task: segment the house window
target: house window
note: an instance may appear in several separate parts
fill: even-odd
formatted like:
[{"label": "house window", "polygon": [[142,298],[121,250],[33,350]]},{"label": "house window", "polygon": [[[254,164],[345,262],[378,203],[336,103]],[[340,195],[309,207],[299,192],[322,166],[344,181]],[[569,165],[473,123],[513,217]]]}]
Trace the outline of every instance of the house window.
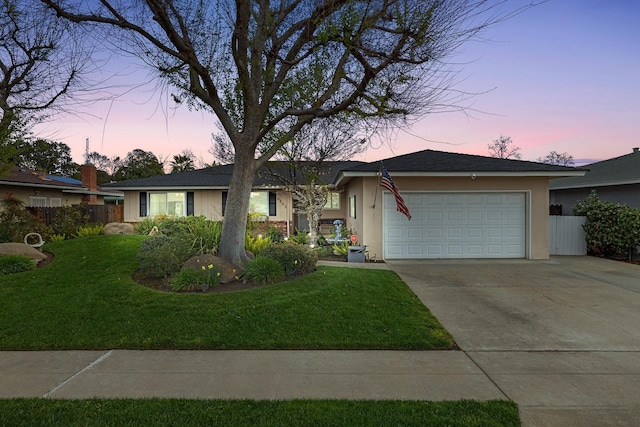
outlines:
[{"label": "house window", "polygon": [[149,215],[154,216],[158,215],[179,216],[186,216],[186,192],[172,192],[170,193],[149,193],[149,204],[148,202]]},{"label": "house window", "polygon": [[[275,192],[269,192],[251,192],[250,198],[249,213],[259,214],[263,216],[276,216],[276,204],[277,197]],[[224,190],[222,193],[222,214],[225,214],[227,198],[228,193]]]},{"label": "house window", "polygon": [[356,217],[356,195],[352,195],[354,196],[349,197],[349,217],[355,219]]},{"label": "house window", "polygon": [[29,199],[29,206],[32,207],[46,207],[46,197],[42,197],[30,196]]},{"label": "house window", "polygon": [[61,207],[62,205],[62,199],[60,198],[50,198],[50,207]]},{"label": "house window", "polygon": [[251,192],[250,201],[249,212],[266,216],[276,216],[276,193],[272,192],[267,192],[263,191],[261,192]]},{"label": "house window", "polygon": [[340,209],[340,193],[336,192],[330,192],[327,197],[327,201],[324,207],[324,209]]}]

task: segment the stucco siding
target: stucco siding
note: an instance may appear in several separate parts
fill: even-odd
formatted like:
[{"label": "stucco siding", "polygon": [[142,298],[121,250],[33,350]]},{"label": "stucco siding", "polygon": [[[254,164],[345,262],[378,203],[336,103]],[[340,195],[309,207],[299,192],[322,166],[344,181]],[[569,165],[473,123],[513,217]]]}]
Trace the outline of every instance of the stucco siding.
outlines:
[{"label": "stucco siding", "polygon": [[[535,259],[545,259],[549,258],[548,243],[548,208],[549,204],[548,179],[536,177],[532,178],[478,177],[474,180],[464,177],[427,177],[423,178],[403,177],[393,177],[395,183],[401,193],[423,191],[454,192],[513,191],[526,193],[528,199],[527,208],[527,246],[528,258]],[[364,221],[362,227],[362,243],[366,245],[370,257],[381,258],[383,253],[382,230],[382,189],[377,187],[377,177],[363,178],[363,198]],[[374,207],[374,197],[377,202]]]}]

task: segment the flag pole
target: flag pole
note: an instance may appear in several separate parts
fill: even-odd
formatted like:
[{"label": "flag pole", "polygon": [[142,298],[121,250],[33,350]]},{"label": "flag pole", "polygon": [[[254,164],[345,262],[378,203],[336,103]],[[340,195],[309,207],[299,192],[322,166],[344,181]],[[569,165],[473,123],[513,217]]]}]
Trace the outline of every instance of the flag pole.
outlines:
[{"label": "flag pole", "polygon": [[376,205],[377,196],[378,190],[379,185],[380,187],[380,182],[382,174],[382,160],[380,163],[380,168],[377,174],[377,183],[375,189],[374,196],[374,200],[372,208],[375,209]]}]

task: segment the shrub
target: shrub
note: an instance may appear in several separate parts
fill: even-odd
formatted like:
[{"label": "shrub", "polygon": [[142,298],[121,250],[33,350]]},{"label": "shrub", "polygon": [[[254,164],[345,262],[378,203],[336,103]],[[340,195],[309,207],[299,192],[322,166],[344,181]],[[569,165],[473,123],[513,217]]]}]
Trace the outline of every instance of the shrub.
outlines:
[{"label": "shrub", "polygon": [[281,281],[285,278],[285,273],[283,265],[275,259],[259,256],[250,261],[247,265],[244,273],[244,277],[260,285],[270,285]]},{"label": "shrub", "polygon": [[153,218],[147,217],[145,219],[135,224],[134,229],[137,234],[144,235],[148,235],[154,226],[157,226],[156,222]]},{"label": "shrub", "polygon": [[349,245],[349,241],[346,241],[346,240],[341,242],[337,243],[332,246],[333,252],[334,254],[339,255],[348,255]]},{"label": "shrub", "polygon": [[286,243],[272,244],[262,250],[261,255],[262,256],[274,259],[280,263],[284,268],[287,278],[290,278],[310,273],[315,269],[315,265],[318,259],[317,254],[304,246],[295,243],[285,242]]},{"label": "shrub", "polygon": [[35,267],[33,260],[28,257],[20,255],[2,255],[0,258],[0,275],[3,275],[17,273],[33,270]]},{"label": "shrub", "polygon": [[222,229],[222,222],[208,220],[203,216],[185,217],[185,232],[187,236],[191,236],[194,247],[199,254],[211,252],[212,253],[216,251],[219,245]]},{"label": "shrub", "polygon": [[271,243],[270,237],[264,237],[260,235],[253,236],[248,232],[245,239],[245,250],[252,252],[255,256],[259,255],[261,251]]},{"label": "shrub", "polygon": [[268,224],[266,227],[265,233],[265,237],[269,238],[271,242],[278,243],[283,241],[281,230],[276,226]]},{"label": "shrub", "polygon": [[66,237],[64,234],[60,235],[61,234],[52,234],[50,237],[50,241],[53,242],[55,242],[64,241]]},{"label": "shrub", "polygon": [[574,215],[586,216],[586,222],[583,227],[586,235],[587,250],[589,254],[600,256],[617,256],[628,253],[631,247],[640,244],[640,209],[631,208],[627,206],[601,200],[594,190],[585,200],[578,203],[573,210]]},{"label": "shrub", "polygon": [[148,234],[154,226],[158,227],[159,234],[167,236],[181,236],[190,241],[197,254],[201,253],[214,252],[219,245],[222,227],[221,221],[212,221],[203,216],[173,217],[158,216],[153,219],[147,218],[136,225],[135,229],[138,234]]},{"label": "shrub", "polygon": [[53,233],[66,236],[70,238],[75,235],[78,229],[89,224],[89,216],[81,206],[64,206],[56,209],[55,217],[51,225],[52,231]]},{"label": "shrub", "polygon": [[178,271],[184,262],[195,253],[190,241],[186,240],[183,236],[169,236],[159,235],[150,237],[143,242],[138,253],[138,257],[140,264],[140,269],[146,276],[165,278]]},{"label": "shrub", "polygon": [[219,279],[221,274],[218,268],[213,265],[202,266],[201,269],[191,268],[182,269],[169,283],[170,288],[175,291],[184,291],[205,290],[219,284]]},{"label": "shrub", "polygon": [[29,233],[35,232],[40,234],[46,240],[51,230],[45,224],[38,222],[34,216],[25,209],[24,203],[10,194],[7,194],[2,200],[0,210],[0,242],[23,242],[24,237]]},{"label": "shrub", "polygon": [[96,236],[104,234],[104,224],[93,224],[95,225],[83,226],[79,227],[75,237],[85,237]]},{"label": "shrub", "polygon": [[306,243],[307,239],[307,232],[303,230],[296,230],[296,233],[289,236],[289,240],[293,242],[301,245]]}]

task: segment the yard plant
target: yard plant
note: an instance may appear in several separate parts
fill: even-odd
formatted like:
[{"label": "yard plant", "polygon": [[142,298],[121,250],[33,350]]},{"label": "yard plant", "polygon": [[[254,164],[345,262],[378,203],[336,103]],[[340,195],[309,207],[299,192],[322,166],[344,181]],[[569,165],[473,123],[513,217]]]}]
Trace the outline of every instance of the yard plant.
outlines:
[{"label": "yard plant", "polygon": [[28,257],[20,255],[2,255],[0,258],[0,275],[12,274],[32,270],[35,268],[34,262]]},{"label": "yard plant", "polygon": [[452,338],[396,274],[390,271],[320,267],[315,271],[288,281],[248,291],[228,293],[170,293],[144,287],[134,282],[132,276],[138,267],[137,253],[147,236],[111,235],[46,243],[44,250],[55,254],[55,261],[43,268],[0,277],[0,350],[89,349],[415,349],[448,349],[454,346]]},{"label": "yard plant", "polygon": [[583,227],[586,235],[587,250],[589,254],[599,256],[627,256],[632,247],[640,245],[640,209],[632,208],[628,206],[601,200],[594,190],[585,200],[578,203],[574,208],[573,215],[586,216],[586,222]]}]

